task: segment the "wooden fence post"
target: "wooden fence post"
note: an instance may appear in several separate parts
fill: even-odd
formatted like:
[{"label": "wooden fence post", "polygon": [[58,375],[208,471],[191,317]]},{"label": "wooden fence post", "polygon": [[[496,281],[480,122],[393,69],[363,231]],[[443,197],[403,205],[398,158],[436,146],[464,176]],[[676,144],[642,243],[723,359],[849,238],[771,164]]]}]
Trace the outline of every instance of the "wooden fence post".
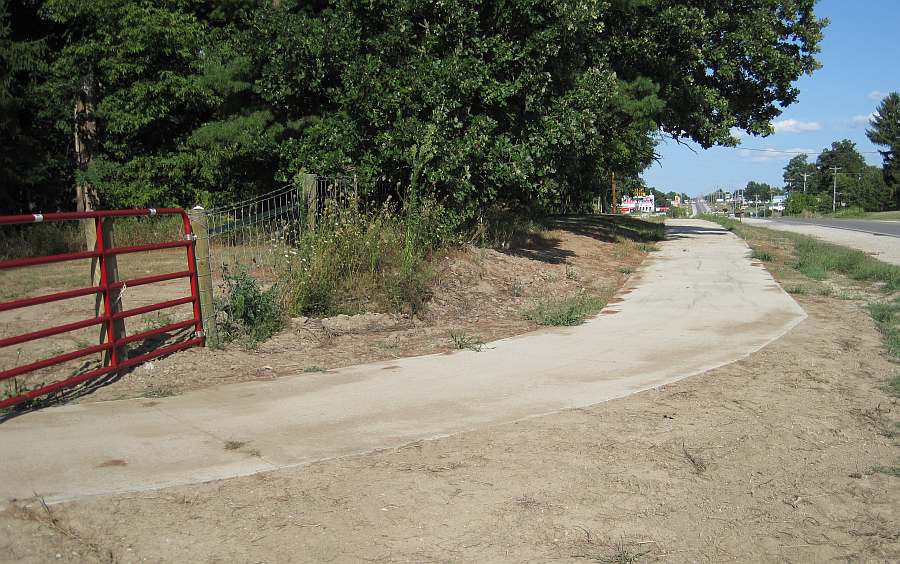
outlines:
[{"label": "wooden fence post", "polygon": [[[97,249],[103,251],[114,247],[114,220],[110,218],[99,218],[98,223],[100,228],[97,234]],[[117,266],[117,257],[113,254],[105,254],[98,259],[103,263],[101,270],[101,283],[109,285],[120,280]],[[109,289],[106,295],[109,303],[104,306],[106,315],[112,315],[120,312],[124,309],[122,301],[126,288],[117,289]],[[102,328],[100,341],[103,342],[103,337],[108,328],[110,343],[126,336],[125,319],[109,320]],[[128,358],[127,345],[122,345],[114,349],[117,362],[120,362]],[[106,352],[106,362],[109,362],[112,351],[112,348]],[[105,270],[105,280],[103,275]]]},{"label": "wooden fence post", "polygon": [[192,233],[195,237],[194,246],[194,254],[202,323],[207,346],[217,346],[219,342],[216,323],[216,315],[213,297],[213,287],[210,260],[210,237],[206,212],[202,206],[195,206],[189,213]]},{"label": "wooden fence post", "polygon": [[310,229],[315,229],[319,203],[319,196],[316,175],[310,174],[305,174],[303,182],[303,192],[307,207],[307,224]]}]

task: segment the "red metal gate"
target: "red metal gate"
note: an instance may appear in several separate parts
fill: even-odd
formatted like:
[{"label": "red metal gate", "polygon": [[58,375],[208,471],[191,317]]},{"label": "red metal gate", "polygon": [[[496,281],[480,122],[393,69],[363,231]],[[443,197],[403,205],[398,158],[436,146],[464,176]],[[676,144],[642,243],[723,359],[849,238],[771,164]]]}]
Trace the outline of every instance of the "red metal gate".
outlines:
[{"label": "red metal gate", "polygon": [[[0,216],[0,225],[37,223],[51,221],[94,220],[97,236],[94,250],[0,261],[0,270],[84,259],[95,259],[99,264],[99,281],[97,285],[32,297],[0,302],[0,312],[84,296],[101,294],[104,308],[92,318],[0,339],[0,348],[12,346],[96,325],[105,324],[105,340],[99,344],[9,369],[0,371],[0,382],[31,372],[96,353],[106,354],[105,366],[9,397],[0,399],[0,408],[8,407],[127,368],[138,365],[148,360],[196,345],[204,343],[191,225],[187,214],[180,208],[166,208],[41,214],[10,216]],[[128,246],[106,246],[104,239],[104,222],[119,217],[134,217],[179,214],[183,220],[183,240]],[[125,280],[110,280],[107,266],[111,257],[123,254],[175,248],[186,248],[186,270]],[[125,287],[133,287],[171,280],[190,278],[191,296],[114,312],[113,301]],[[133,334],[116,336],[115,323],[126,318],[178,306],[184,304],[193,304],[193,318]],[[194,326],[194,334],[188,339],[130,358],[122,354],[127,344],[190,326]]]}]

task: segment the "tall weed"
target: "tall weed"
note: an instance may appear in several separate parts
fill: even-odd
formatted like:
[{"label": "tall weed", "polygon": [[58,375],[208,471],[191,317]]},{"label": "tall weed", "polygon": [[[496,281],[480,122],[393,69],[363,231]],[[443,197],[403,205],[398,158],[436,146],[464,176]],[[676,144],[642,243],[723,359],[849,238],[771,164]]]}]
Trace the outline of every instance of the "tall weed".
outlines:
[{"label": "tall weed", "polygon": [[284,318],[275,286],[263,291],[257,280],[244,271],[226,272],[224,276],[222,297],[218,299],[216,304],[218,333],[221,341],[226,342],[244,339],[247,345],[252,346],[271,337],[284,326]]},{"label": "tall weed", "polygon": [[314,228],[303,233],[283,271],[282,298],[292,314],[319,316],[368,311],[391,311],[413,313],[419,311],[426,300],[433,273],[430,261],[435,250],[441,248],[451,237],[451,230],[442,207],[428,201],[398,214],[387,207],[373,213],[364,213],[354,205],[343,207],[327,207]]}]

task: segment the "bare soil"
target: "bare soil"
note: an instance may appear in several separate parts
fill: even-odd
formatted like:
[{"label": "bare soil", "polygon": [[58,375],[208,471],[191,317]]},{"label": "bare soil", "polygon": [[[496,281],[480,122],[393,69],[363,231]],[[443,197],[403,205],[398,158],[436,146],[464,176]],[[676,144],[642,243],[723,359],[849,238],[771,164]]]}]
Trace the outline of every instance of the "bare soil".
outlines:
[{"label": "bare soil", "polygon": [[[808,292],[795,295],[810,316],[789,334],[744,360],[668,386],[584,409],[572,410],[431,441],[247,477],[141,493],[82,500],[45,509],[34,499],[0,513],[0,559],[12,562],[194,562],[401,561],[430,562],[559,561],[574,562],[823,561],[892,562],[900,559],[900,478],[887,473],[900,464],[900,405],[882,387],[900,367],[883,354],[879,336],[861,301]],[[772,269],[781,273],[781,258]]]},{"label": "bare soil", "polygon": [[[159,397],[219,384],[255,380],[266,380],[301,371],[317,371],[375,361],[440,352],[533,331],[538,325],[522,316],[523,310],[533,301],[585,291],[605,298],[612,296],[647,255],[647,246],[583,224],[573,224],[568,228],[535,233],[523,244],[507,251],[470,247],[450,252],[436,261],[437,276],[425,309],[416,316],[381,316],[378,323],[368,325],[345,319],[320,320],[301,318],[292,320],[281,333],[251,349],[235,342],[220,350],[196,348],[145,364],[115,380],[87,386],[66,396],[69,401],[98,401],[136,397]],[[6,335],[28,332],[52,315],[54,323],[78,321],[93,316],[94,298],[90,297],[0,313]],[[97,343],[98,328],[94,327],[0,350],[0,367],[15,366]],[[190,295],[186,280],[129,289],[124,297],[129,308]],[[141,255],[122,265],[123,278],[178,270],[183,251],[180,255]],[[31,381],[52,381],[99,365],[100,354],[30,376]],[[149,315],[129,320],[129,332],[189,318],[190,305],[158,315]],[[28,288],[30,294],[76,287],[84,281],[41,288],[33,279],[9,279],[9,284]],[[157,346],[183,335],[171,335],[147,344],[147,349]],[[61,274],[54,270],[49,280],[57,281]]]},{"label": "bare soil", "polygon": [[574,410],[399,448],[247,477],[151,492],[72,502],[44,511],[37,502],[0,514],[0,559],[18,562],[75,561],[161,562],[430,561],[763,561],[814,562],[831,560],[884,562],[900,560],[900,479],[872,469],[895,463],[900,453],[895,425],[900,408],[880,387],[897,366],[882,355],[877,331],[856,302],[818,296],[799,296],[810,317],[787,336],[745,360],[669,386],[586,409]]}]

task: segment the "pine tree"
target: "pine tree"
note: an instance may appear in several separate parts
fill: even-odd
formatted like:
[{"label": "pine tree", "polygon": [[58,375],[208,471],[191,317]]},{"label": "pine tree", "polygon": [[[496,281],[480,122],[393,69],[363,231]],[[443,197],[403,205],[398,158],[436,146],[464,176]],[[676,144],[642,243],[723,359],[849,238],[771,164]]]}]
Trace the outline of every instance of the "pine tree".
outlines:
[{"label": "pine tree", "polygon": [[871,128],[866,131],[867,136],[871,142],[886,148],[880,152],[883,158],[883,172],[885,183],[894,190],[896,207],[900,209],[900,159],[900,118],[900,96],[897,92],[893,92],[882,100],[878,107],[875,115],[871,121]]}]

